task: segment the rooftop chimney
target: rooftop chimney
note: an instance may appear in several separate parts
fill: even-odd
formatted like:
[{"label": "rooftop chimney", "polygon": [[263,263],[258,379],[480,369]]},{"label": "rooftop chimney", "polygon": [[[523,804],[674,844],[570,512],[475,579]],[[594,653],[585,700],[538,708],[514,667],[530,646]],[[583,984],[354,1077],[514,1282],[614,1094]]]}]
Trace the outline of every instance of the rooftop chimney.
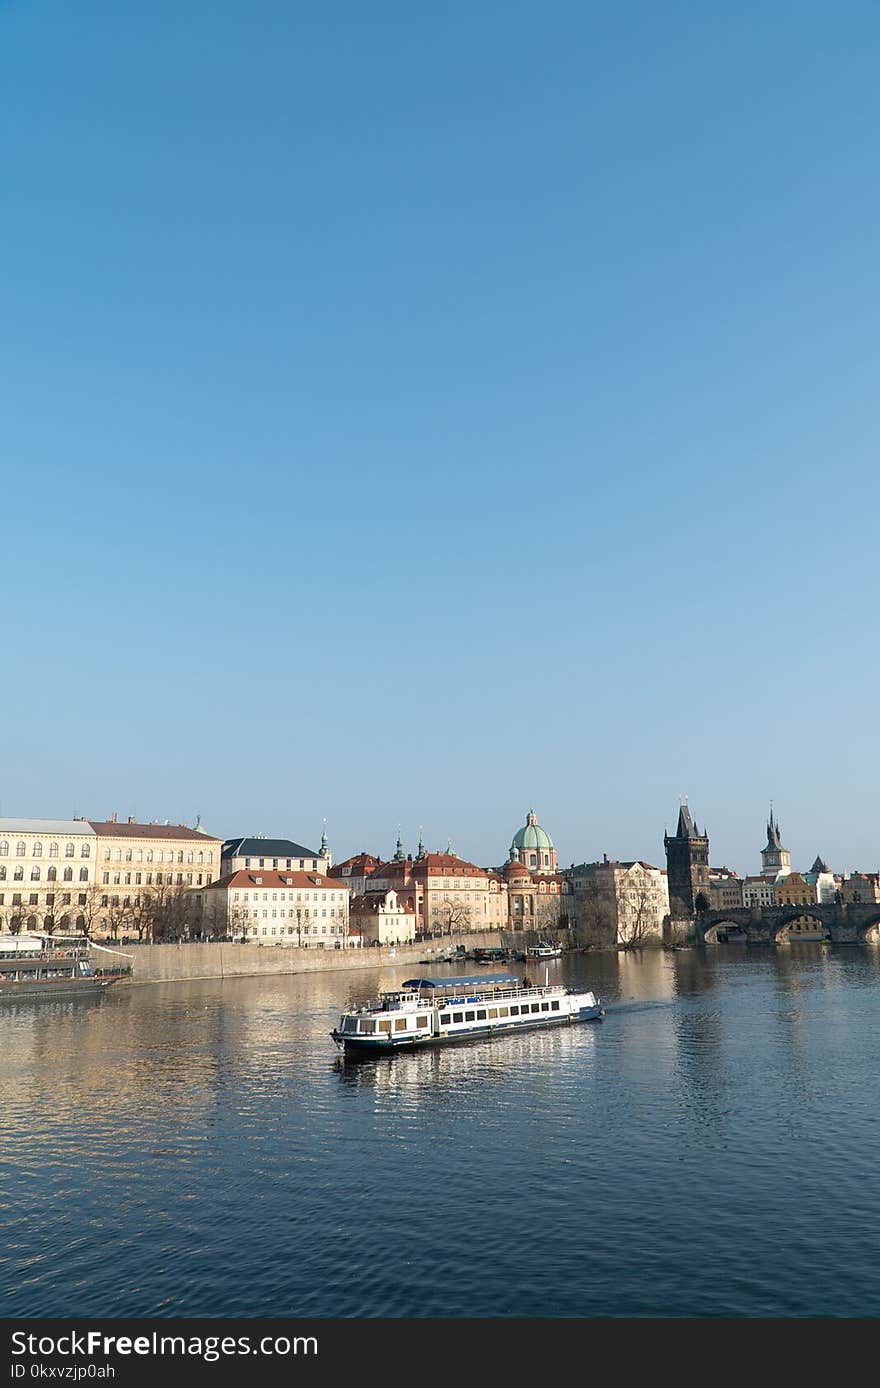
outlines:
[{"label": "rooftop chimney", "polygon": [[110,822],[115,824],[117,821],[117,812],[114,810],[111,815]]},{"label": "rooftop chimney", "polygon": [[134,816],[130,815],[127,820],[128,825],[133,825],[136,821]]}]

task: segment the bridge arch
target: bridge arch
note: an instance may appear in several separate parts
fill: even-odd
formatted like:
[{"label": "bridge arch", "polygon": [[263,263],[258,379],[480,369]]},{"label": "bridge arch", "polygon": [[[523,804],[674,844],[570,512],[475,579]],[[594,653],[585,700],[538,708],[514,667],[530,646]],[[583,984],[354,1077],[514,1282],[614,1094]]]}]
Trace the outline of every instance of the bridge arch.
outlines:
[{"label": "bridge arch", "polygon": [[704,931],[703,940],[705,944],[717,944],[744,943],[747,937],[746,932],[742,923],[731,919],[722,919],[717,921],[713,920]]},{"label": "bridge arch", "polygon": [[774,937],[776,943],[805,942],[818,942],[830,940],[831,934],[823,915],[807,906],[793,908],[779,922],[775,930]]},{"label": "bridge arch", "polygon": [[876,918],[865,923],[860,928],[859,932],[860,942],[867,944],[880,944],[880,913]]}]

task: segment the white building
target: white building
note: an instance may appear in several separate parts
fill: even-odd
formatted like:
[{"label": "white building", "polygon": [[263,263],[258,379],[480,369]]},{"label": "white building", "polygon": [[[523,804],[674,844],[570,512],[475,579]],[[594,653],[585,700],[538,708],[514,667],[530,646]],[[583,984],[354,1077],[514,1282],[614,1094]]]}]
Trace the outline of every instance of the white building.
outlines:
[{"label": "white building", "polygon": [[774,880],[763,876],[747,876],[742,883],[743,907],[750,909],[757,909],[772,908],[775,904]]},{"label": "white building", "polygon": [[404,944],[416,940],[416,910],[411,900],[399,898],[394,888],[383,892],[370,892],[356,898],[351,902],[350,915],[352,929],[360,935],[364,945]]},{"label": "white building", "polygon": [[86,928],[95,876],[97,833],[86,820],[0,818],[0,931],[17,933],[23,930],[71,931]]},{"label": "white building", "polygon": [[203,901],[203,924],[211,931],[257,942],[324,948],[344,947],[349,933],[349,892],[341,883],[320,873],[265,870],[246,871],[242,870],[224,876],[200,893]]}]

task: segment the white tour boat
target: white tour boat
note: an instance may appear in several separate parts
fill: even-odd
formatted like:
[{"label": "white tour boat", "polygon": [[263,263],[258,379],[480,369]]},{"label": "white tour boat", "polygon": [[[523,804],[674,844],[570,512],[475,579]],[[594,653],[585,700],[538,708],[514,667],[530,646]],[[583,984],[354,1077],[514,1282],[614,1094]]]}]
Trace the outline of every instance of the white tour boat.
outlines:
[{"label": "white tour boat", "polygon": [[592,992],[554,984],[534,985],[511,974],[480,975],[440,979],[413,978],[402,983],[398,989],[381,993],[379,1000],[344,1013],[330,1035],[340,1048],[364,1053],[443,1044],[524,1029],[597,1020],[605,1015],[599,998]]},{"label": "white tour boat", "polygon": [[563,951],[561,947],[548,944],[546,942],[542,942],[537,945],[528,946],[526,950],[527,959],[538,960],[548,960],[562,958]]}]

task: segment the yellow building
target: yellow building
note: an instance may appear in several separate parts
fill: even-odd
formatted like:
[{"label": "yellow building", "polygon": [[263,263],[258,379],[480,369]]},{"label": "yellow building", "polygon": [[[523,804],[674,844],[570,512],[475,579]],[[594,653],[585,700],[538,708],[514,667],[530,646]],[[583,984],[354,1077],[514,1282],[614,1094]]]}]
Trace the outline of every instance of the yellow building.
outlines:
[{"label": "yellow building", "polygon": [[114,936],[130,933],[158,937],[196,933],[199,929],[199,902],[186,900],[184,895],[212,883],[220,876],[222,840],[208,834],[198,822],[194,829],[184,825],[136,822],[132,817],[121,823],[114,816],[108,821],[88,821],[96,837],[96,867],[93,933]]}]

